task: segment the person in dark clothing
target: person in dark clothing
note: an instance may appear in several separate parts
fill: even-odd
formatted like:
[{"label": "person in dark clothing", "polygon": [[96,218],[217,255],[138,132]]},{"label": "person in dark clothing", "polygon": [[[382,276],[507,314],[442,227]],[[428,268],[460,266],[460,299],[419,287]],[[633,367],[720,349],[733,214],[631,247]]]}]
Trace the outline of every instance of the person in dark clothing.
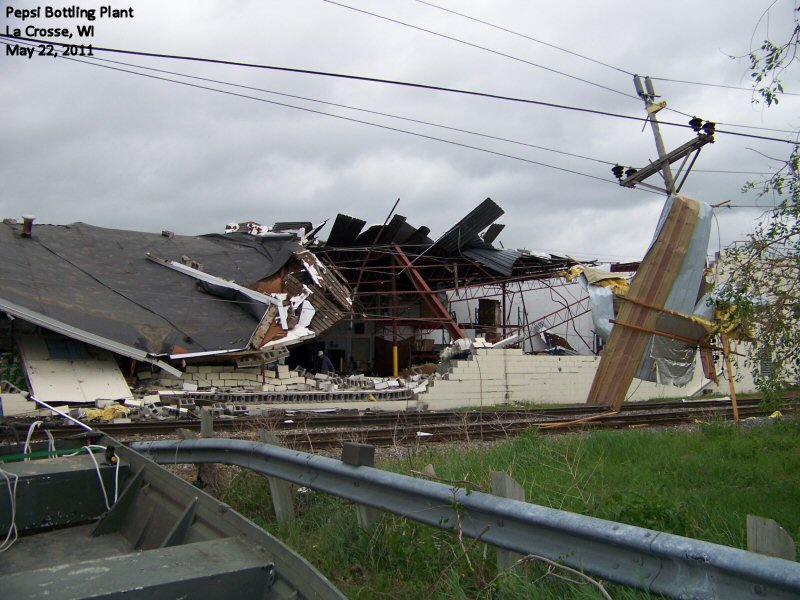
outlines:
[{"label": "person in dark clothing", "polygon": [[317,354],[314,371],[317,373],[328,374],[334,372],[334,368],[332,363],[321,349]]}]

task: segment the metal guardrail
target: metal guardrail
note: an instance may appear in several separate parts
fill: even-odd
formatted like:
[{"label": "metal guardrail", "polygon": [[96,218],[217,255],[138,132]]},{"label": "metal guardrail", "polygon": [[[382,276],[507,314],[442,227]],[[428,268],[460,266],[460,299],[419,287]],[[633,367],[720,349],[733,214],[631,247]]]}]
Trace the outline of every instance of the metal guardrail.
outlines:
[{"label": "metal guardrail", "polygon": [[214,438],[182,441],[135,442],[130,446],[161,464],[190,463],[221,463],[240,466],[270,477],[275,477],[440,528],[452,530],[460,527],[463,534],[511,551],[542,556],[611,581],[684,600],[708,600],[720,598],[787,599],[800,597],[800,563],[761,555],[734,548],[499,497],[363,466],[351,466],[334,459],[255,442]]}]

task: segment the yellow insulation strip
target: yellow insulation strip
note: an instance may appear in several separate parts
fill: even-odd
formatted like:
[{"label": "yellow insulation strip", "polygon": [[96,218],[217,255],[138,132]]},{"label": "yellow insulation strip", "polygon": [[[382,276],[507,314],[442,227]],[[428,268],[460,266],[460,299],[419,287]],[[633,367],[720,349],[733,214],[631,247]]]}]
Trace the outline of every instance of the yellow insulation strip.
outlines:
[{"label": "yellow insulation strip", "polygon": [[90,421],[99,420],[103,422],[110,422],[117,418],[122,418],[126,417],[130,414],[130,410],[126,407],[121,405],[115,405],[100,409],[85,409],[85,421]]}]

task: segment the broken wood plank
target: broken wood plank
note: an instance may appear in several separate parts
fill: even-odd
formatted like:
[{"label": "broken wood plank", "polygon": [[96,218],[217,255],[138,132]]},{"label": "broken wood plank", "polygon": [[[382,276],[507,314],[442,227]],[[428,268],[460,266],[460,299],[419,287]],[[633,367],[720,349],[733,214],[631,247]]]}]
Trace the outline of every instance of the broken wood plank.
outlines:
[{"label": "broken wood plank", "polygon": [[707,343],[700,342],[694,339],[676,334],[656,329],[652,329],[628,323],[626,323],[616,319],[611,319],[610,322],[616,325],[629,328],[634,330],[684,342],[690,345],[713,350],[721,350],[719,348]]},{"label": "broken wood plank", "polygon": [[[676,196],[660,231],[641,264],[626,296],[636,302],[624,302],[620,307],[618,320],[629,325],[651,330],[656,328],[659,312],[636,303],[642,303],[656,307],[664,306],[686,255],[700,214],[701,206],[699,202],[680,196]],[[614,327],[605,348],[586,403],[594,405],[609,404],[617,411],[623,403],[652,335],[648,332],[635,330],[630,327]]]},{"label": "broken wood plank", "polygon": [[255,349],[259,349],[265,343],[265,339],[278,314],[278,307],[274,304],[270,304],[267,308],[251,338],[250,346]]}]

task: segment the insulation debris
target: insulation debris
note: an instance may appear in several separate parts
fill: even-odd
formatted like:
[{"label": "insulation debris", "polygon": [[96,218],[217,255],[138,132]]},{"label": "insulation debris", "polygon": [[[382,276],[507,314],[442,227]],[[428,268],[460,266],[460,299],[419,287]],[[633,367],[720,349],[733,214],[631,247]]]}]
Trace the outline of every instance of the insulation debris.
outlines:
[{"label": "insulation debris", "polygon": [[[686,343],[692,340],[702,341],[708,333],[704,328],[682,316],[704,311],[708,304],[703,297],[703,282],[705,259],[710,233],[711,211],[708,205],[680,196],[671,196],[665,205],[652,243],[634,278],[616,317],[608,320],[614,323],[587,401],[591,404],[610,404],[616,411],[620,408],[634,376],[643,380],[684,385],[692,377],[697,343]],[[590,285],[589,290],[599,287]]]},{"label": "insulation debris", "polygon": [[80,409],[83,414],[83,420],[86,422],[96,422],[96,421],[108,423],[112,422],[120,418],[126,418],[130,415],[131,409],[122,405],[115,404],[101,409],[97,408],[91,409],[93,408]]}]

